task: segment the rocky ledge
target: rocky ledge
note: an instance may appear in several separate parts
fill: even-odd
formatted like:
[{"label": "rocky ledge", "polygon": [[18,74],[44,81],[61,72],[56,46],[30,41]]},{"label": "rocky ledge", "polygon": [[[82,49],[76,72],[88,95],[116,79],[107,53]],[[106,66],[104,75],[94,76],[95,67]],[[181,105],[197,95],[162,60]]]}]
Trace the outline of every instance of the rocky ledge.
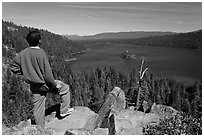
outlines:
[{"label": "rocky ledge", "polygon": [[55,117],[55,112],[46,117],[45,129],[41,129],[41,128],[35,125],[31,125],[30,119],[26,122],[23,121],[16,126],[11,128],[7,128],[3,126],[2,134],[7,135],[43,135],[41,134],[48,135],[115,135],[141,135],[143,134],[142,130],[145,126],[153,124],[157,124],[160,120],[166,117],[171,117],[177,113],[177,111],[170,107],[154,103],[151,108],[150,113],[146,113],[139,111],[134,110],[134,108],[126,108],[126,104],[124,91],[117,87],[116,86],[113,90],[107,97],[98,114],[92,111],[88,107],[78,106],[74,107],[75,111],[70,115],[63,119],[59,119]]}]

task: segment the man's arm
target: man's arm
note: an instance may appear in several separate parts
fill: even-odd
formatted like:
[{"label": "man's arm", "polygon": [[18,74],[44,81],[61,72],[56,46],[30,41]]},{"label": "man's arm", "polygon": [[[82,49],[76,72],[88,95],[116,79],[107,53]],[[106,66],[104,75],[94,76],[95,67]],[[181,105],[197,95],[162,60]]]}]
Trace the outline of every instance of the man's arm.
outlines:
[{"label": "man's arm", "polygon": [[14,74],[21,75],[23,75],[22,70],[20,64],[20,55],[18,54],[11,62],[9,65],[11,70]]}]

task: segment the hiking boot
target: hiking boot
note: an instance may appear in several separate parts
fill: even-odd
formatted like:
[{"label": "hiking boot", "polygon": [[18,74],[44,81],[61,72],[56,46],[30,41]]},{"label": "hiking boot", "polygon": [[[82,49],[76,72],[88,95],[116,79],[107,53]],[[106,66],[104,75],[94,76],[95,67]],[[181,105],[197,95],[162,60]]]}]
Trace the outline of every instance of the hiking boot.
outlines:
[{"label": "hiking boot", "polygon": [[61,117],[64,117],[71,114],[74,110],[74,108],[69,108],[66,113],[60,114]]}]

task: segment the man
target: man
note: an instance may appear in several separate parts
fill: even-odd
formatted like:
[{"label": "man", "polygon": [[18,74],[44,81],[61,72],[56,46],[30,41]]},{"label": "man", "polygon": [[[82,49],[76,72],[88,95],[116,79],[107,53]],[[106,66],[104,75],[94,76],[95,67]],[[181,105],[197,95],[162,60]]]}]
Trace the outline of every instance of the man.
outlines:
[{"label": "man", "polygon": [[34,112],[34,116],[36,124],[44,128],[45,118],[45,107],[46,93],[49,92],[56,93],[57,90],[60,96],[62,96],[62,103],[60,107],[60,112],[61,117],[64,117],[70,114],[73,110],[73,108],[69,108],[70,102],[70,95],[69,86],[62,82],[58,80],[54,80],[54,79],[48,59],[46,54],[44,50],[39,47],[41,44],[41,37],[39,32],[36,28],[36,30],[30,31],[27,36],[26,39],[29,45],[29,46],[18,54],[17,55],[10,64],[10,68],[12,72],[19,75],[23,75],[24,78],[26,83],[30,84],[30,89],[32,93],[33,102],[34,106],[33,110]]}]

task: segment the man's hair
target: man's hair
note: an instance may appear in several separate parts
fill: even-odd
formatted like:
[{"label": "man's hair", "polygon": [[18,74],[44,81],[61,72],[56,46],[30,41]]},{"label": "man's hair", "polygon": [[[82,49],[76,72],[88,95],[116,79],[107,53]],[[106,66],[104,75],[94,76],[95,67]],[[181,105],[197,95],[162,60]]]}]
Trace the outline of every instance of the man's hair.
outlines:
[{"label": "man's hair", "polygon": [[39,44],[39,40],[41,39],[40,33],[38,29],[37,29],[30,31],[27,36],[26,39],[30,47],[31,46],[37,46]]}]

